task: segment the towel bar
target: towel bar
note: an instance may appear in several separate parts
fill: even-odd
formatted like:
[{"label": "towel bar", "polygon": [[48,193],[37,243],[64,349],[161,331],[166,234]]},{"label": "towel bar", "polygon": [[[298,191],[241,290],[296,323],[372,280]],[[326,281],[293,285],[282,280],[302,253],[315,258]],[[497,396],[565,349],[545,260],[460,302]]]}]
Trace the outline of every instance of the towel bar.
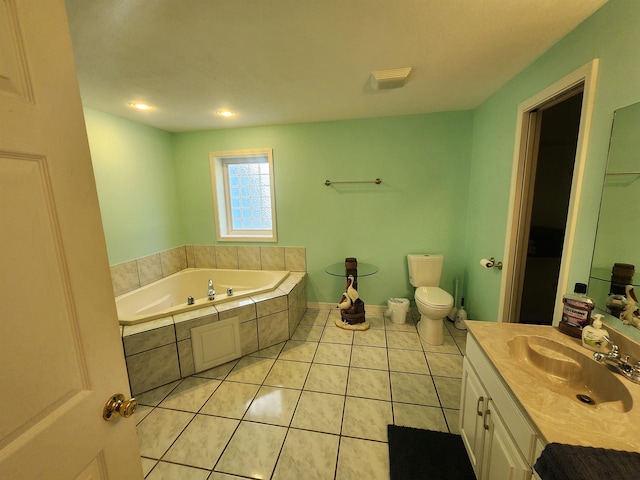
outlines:
[{"label": "towel bar", "polygon": [[374,179],[376,180],[355,181],[337,181],[325,180],[324,185],[329,186],[332,184],[338,184],[359,183],[372,183],[379,184],[383,181],[379,178]]}]

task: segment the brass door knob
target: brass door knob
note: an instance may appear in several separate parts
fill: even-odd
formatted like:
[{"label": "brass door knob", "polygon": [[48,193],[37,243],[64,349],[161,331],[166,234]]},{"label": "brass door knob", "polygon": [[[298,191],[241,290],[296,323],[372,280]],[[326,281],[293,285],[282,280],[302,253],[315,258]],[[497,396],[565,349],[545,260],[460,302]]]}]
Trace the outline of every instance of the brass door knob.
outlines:
[{"label": "brass door knob", "polygon": [[115,419],[117,414],[125,418],[132,416],[136,409],[138,404],[137,400],[133,398],[126,400],[123,394],[115,394],[107,401],[103,410],[103,419],[107,421],[111,421]]}]

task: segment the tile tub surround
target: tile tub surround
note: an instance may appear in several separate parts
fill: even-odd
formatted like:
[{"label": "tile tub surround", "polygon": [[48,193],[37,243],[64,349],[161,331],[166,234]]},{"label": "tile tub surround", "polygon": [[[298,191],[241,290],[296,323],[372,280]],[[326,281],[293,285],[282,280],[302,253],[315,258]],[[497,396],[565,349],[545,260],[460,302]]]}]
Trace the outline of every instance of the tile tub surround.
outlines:
[{"label": "tile tub surround", "polygon": [[[406,325],[397,325],[386,321],[380,313],[367,313],[372,328],[365,332],[346,331],[334,326],[337,313],[335,305],[322,309],[308,309],[290,340],[138,396],[140,406],[134,415],[137,426],[144,471],[147,480],[170,478],[213,480],[249,478],[280,479],[389,480],[389,469],[386,430],[387,423],[457,433],[461,373],[460,362],[465,346],[466,332],[456,331],[448,321],[444,346],[434,347],[419,342],[415,326],[418,312],[410,312]],[[376,377],[376,383],[361,382]],[[375,336],[374,347],[367,339]]]},{"label": "tile tub surround", "polygon": [[261,270],[286,270],[292,272],[306,272],[306,249],[302,247],[227,246],[226,245],[204,246],[186,245],[111,266],[111,272],[114,295],[118,296],[153,282],[189,267],[206,268]]},{"label": "tile tub surround", "polygon": [[[517,401],[533,422],[540,433],[547,443],[556,442],[566,444],[588,446],[630,451],[640,451],[640,416],[637,411],[640,407],[640,385],[633,383],[617,373],[613,373],[628,390],[633,398],[633,406],[629,412],[612,411],[602,406],[589,406],[581,404],[575,400],[554,393],[539,382],[531,382],[531,377],[523,374],[518,362],[511,357],[508,342],[517,335],[541,336],[563,344],[592,359],[593,352],[583,347],[580,340],[560,333],[555,327],[546,326],[473,321],[468,321],[467,325],[470,333],[477,341],[480,347]],[[630,353],[634,359],[638,350],[627,351],[621,349],[621,353]]]},{"label": "tile tub surround", "polygon": [[239,317],[241,350],[243,356],[285,341],[289,339],[298,326],[306,310],[306,273],[291,273],[274,291],[223,303],[135,325],[125,326],[121,329],[127,367],[132,394],[135,395],[193,374],[194,368],[191,341],[191,328],[235,317]]}]

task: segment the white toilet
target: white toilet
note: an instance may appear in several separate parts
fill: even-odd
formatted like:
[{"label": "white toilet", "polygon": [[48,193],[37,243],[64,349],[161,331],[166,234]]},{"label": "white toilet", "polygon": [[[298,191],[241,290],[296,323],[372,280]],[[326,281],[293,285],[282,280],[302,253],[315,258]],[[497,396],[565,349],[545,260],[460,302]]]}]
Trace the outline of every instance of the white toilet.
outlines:
[{"label": "white toilet", "polygon": [[408,260],[409,278],[412,285],[416,288],[414,297],[421,317],[417,327],[420,338],[432,345],[442,345],[444,340],[443,333],[444,326],[443,321],[453,306],[453,298],[449,293],[439,288],[440,279],[444,260],[443,255],[420,254],[408,254]]}]

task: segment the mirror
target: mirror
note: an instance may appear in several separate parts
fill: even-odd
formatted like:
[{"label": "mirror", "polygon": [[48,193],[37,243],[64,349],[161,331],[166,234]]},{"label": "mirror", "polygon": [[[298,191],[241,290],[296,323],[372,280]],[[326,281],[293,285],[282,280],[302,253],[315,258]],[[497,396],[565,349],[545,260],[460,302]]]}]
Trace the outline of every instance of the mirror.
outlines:
[{"label": "mirror", "polygon": [[[600,211],[589,284],[589,296],[593,298],[598,308],[604,310],[609,293],[613,264],[618,263],[632,264],[636,267],[633,279],[635,295],[640,299],[640,110],[640,102],[615,111],[611,136],[607,168]],[[625,325],[617,318],[607,315],[604,320],[608,324],[606,328],[612,328],[640,342],[640,329],[630,325]]]}]

